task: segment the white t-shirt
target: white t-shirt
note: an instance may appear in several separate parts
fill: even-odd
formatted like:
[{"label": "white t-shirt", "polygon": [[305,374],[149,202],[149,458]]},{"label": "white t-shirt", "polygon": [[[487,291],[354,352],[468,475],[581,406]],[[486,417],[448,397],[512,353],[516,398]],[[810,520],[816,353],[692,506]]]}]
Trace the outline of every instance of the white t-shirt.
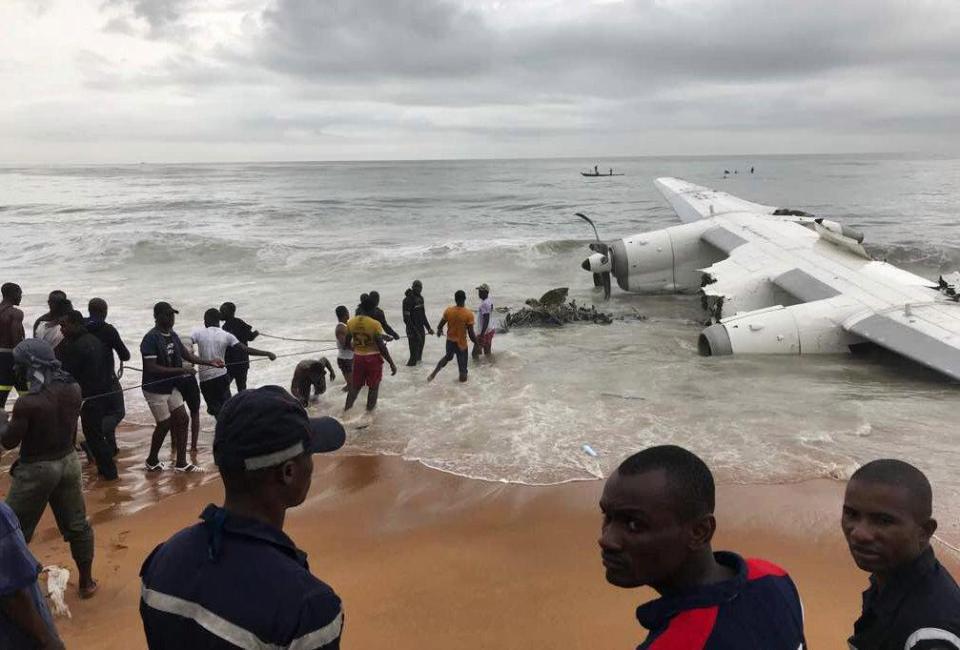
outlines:
[{"label": "white t-shirt", "polygon": [[[239,344],[239,340],[232,334],[219,327],[211,326],[203,328],[195,328],[190,335],[196,344],[199,358],[205,361],[210,361],[216,359],[224,359],[226,350],[235,345]],[[228,374],[226,368],[216,368],[208,366],[199,366],[199,382],[205,382]]]},{"label": "white t-shirt", "polygon": [[478,335],[483,328],[483,315],[487,313],[490,317],[487,327],[487,331],[492,330],[494,326],[493,318],[492,314],[494,306],[492,301],[489,296],[487,298],[482,300],[477,311],[475,330]]}]

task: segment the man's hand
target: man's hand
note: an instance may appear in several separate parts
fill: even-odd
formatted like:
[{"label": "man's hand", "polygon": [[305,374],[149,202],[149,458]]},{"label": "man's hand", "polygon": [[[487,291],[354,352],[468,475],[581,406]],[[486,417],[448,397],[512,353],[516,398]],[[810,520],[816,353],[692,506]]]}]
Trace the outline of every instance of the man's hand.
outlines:
[{"label": "man's hand", "polygon": [[182,369],[185,375],[188,376],[192,376],[196,375],[196,371],[197,372],[195,367],[186,367]]},{"label": "man's hand", "polygon": [[391,376],[396,375],[397,371],[397,367],[394,362],[390,361]]},{"label": "man's hand", "polygon": [[390,335],[384,334],[381,337],[384,343],[389,342],[390,342],[394,340]]},{"label": "man's hand", "polygon": [[224,368],[225,366],[225,362],[221,359],[214,359],[209,362],[210,367],[211,366],[217,368]]},{"label": "man's hand", "polygon": [[276,354],[275,354],[271,352],[266,355],[267,357],[271,362],[276,360],[277,357]]},{"label": "man's hand", "polygon": [[434,335],[434,330],[428,327],[428,332],[430,335]]}]

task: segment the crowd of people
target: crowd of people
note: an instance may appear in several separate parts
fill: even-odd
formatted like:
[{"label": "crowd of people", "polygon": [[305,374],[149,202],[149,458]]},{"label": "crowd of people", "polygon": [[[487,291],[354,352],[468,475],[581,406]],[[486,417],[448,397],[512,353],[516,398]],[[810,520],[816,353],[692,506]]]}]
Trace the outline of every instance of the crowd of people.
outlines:
[{"label": "crowd of people", "polygon": [[[158,456],[168,433],[173,437],[176,472],[201,471],[186,458],[189,421],[196,420],[201,395],[216,423],[212,452],[226,492],[222,506],[208,506],[199,521],[156,547],[143,563],[140,611],[149,648],[339,648],[344,626],[344,605],[333,589],[310,572],[305,555],[283,531],[286,510],[304,502],[312,481],[313,455],[342,447],[347,434],[337,419],[310,417],[305,408],[335,374],[327,359],[298,362],[289,392],[275,385],[246,390],[250,355],[275,359],[274,353],[249,346],[259,333],[239,318],[230,302],[204,313],[204,325],[182,338],[174,331],[177,309],[160,301],[153,308],[155,326],[141,340],[144,397],[156,421],[145,469],[152,472],[165,469]],[[78,568],[80,597],[93,597],[99,585],[93,576],[93,530],[86,516],[76,439],[78,419],[89,455],[103,479],[116,480],[116,427],[125,412],[113,355],[126,362],[131,354],[107,319],[108,305],[101,299],[90,300],[85,318],[60,291],[50,293],[47,313],[36,321],[32,338],[25,338],[20,287],[4,283],[0,308],[0,401],[16,386],[18,396],[11,418],[0,409],[0,442],[5,450],[20,447],[5,504],[0,504],[0,648],[64,647],[37,582],[40,566],[27,547],[48,503]],[[624,460],[607,478],[601,498],[600,554],[608,583],[623,588],[650,586],[660,597],[637,608],[637,620],[649,632],[639,649],[672,650],[713,649],[794,650],[806,647],[801,595],[787,572],[772,561],[712,549],[716,527],[714,478],[706,463],[685,448],[665,445],[644,449]],[[960,650],[960,588],[936,558],[930,542],[936,530],[930,483],[919,469],[901,460],[885,459],[863,464],[848,481],[839,522],[855,565],[870,575],[860,618],[851,622],[850,647],[859,650]],[[366,387],[368,409],[375,408],[384,361],[398,372],[386,343],[401,337],[386,322],[376,291],[363,295],[353,317],[345,306],[336,307],[337,365],[347,381],[346,410]],[[493,306],[487,285],[480,285],[478,316],[465,307],[466,292],[458,291],[435,329],[438,336],[447,335],[446,353],[429,376],[431,380],[456,357],[462,382],[467,380],[468,339],[474,343],[473,356],[491,354]],[[426,318],[420,282],[407,290],[402,309],[412,366],[420,362],[426,335],[434,333]]]}]

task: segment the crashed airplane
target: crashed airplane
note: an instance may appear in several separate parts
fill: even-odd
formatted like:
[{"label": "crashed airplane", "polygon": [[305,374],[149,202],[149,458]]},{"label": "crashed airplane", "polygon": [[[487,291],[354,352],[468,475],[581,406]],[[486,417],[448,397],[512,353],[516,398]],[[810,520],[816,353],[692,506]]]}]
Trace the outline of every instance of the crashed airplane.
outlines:
[{"label": "crashed airplane", "polygon": [[711,323],[699,336],[698,349],[704,355],[751,354],[817,354],[846,352],[859,345],[874,343],[955,379],[960,379],[960,304],[958,300],[959,273],[935,283],[871,257],[862,246],[863,234],[837,223],[799,211],[758,204],[674,178],[660,178],[654,182],[678,215],[683,224],[606,243],[598,240],[589,247],[595,252],[582,264],[609,298],[611,274],[623,290],[637,293],[700,292]]}]

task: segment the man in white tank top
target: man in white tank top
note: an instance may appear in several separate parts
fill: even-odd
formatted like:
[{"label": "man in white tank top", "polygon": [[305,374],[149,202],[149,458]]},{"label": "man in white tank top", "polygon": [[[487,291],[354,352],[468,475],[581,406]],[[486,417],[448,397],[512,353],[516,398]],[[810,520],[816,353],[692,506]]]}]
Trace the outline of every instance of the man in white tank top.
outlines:
[{"label": "man in white tank top", "polygon": [[336,308],[336,314],[338,322],[335,329],[335,334],[337,342],[338,352],[337,362],[346,382],[344,392],[348,391],[352,382],[352,378],[354,351],[346,339],[347,335],[347,329],[346,324],[350,317],[349,311],[347,307],[341,305]]}]

